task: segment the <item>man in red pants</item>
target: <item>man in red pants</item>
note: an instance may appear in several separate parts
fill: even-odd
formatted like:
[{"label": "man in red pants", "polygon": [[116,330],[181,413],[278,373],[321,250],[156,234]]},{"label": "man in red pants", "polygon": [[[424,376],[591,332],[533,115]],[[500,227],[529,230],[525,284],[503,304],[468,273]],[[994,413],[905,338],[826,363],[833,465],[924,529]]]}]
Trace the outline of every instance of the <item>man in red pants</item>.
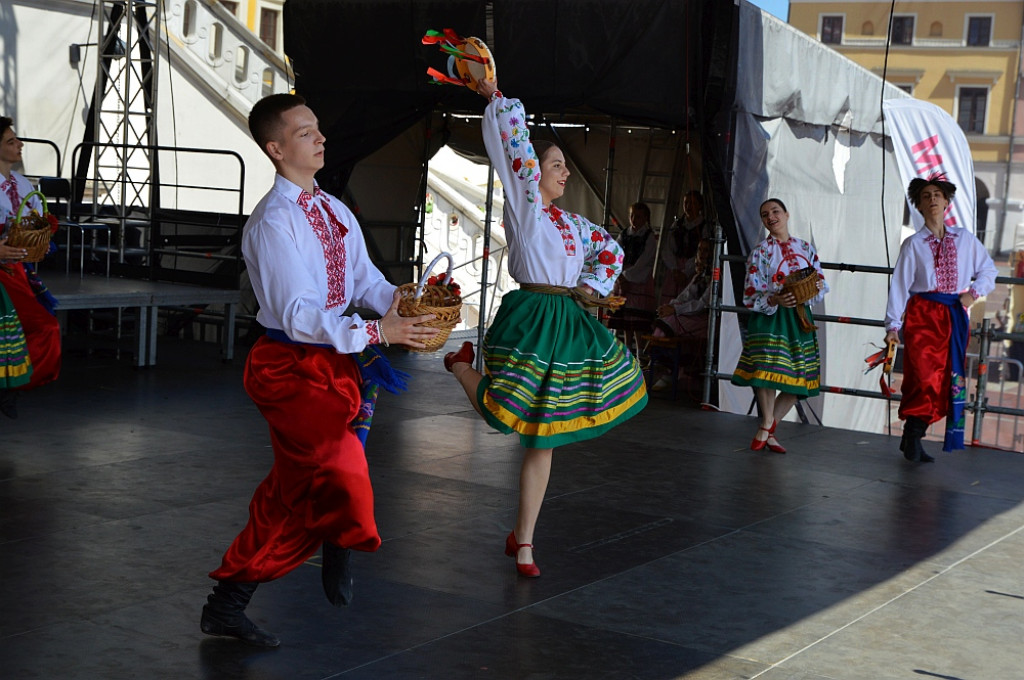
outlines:
[{"label": "man in red pants", "polygon": [[[247,355],[244,387],[269,423],[274,455],[273,469],[252,495],[249,522],[228,549],[219,568],[209,575],[218,582],[203,609],[201,628],[205,633],[238,638],[257,647],[277,647],[279,638],[253,624],[243,613],[258,584],[284,576],[323,548],[323,585],[329,600],[340,607],[351,599],[350,550],[376,551],[381,542],[374,519],[373,497],[363,445],[353,425],[365,400],[365,378],[356,355],[375,345],[397,343],[420,348],[437,330],[416,326],[433,316],[398,317],[398,298],[394,287],[370,261],[356,217],[338,200],[319,189],[313,176],[324,165],[324,140],[315,115],[298,95],[278,94],[266,97],[254,106],[249,118],[250,132],[278,171],[273,187],[255,208],[243,231],[242,251],[259,306],[257,320],[268,330]],[[378,312],[383,318],[367,321],[357,314],[341,315],[352,304]],[[374,366],[387,365],[382,355],[374,354]]]}]

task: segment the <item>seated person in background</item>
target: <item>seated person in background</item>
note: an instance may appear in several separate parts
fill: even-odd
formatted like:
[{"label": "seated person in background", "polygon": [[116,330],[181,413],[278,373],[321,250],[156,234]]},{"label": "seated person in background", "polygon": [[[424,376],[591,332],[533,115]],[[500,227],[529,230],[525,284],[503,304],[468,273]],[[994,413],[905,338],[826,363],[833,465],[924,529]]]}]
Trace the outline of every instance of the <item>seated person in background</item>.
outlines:
[{"label": "seated person in background", "polygon": [[[658,307],[652,335],[656,337],[683,337],[701,340],[706,338],[708,327],[708,312],[710,305],[711,288],[710,283],[711,240],[702,240],[698,247],[695,261],[695,272],[689,282],[677,296],[669,302]],[[670,377],[666,375],[660,377],[655,383],[652,389],[663,389],[670,384]],[[680,367],[680,374],[684,371]]]},{"label": "seated person in background", "polygon": [[616,283],[612,295],[620,295],[626,298],[625,305],[609,317],[608,328],[625,332],[627,346],[637,347],[629,336],[647,328],[654,316],[655,301],[653,272],[656,255],[658,238],[650,226],[650,209],[645,203],[635,203],[629,207],[629,227],[619,235],[617,240],[624,250],[623,271]]},{"label": "seated person in background", "polygon": [[697,191],[692,190],[683,198],[683,216],[675,220],[669,232],[669,236],[662,249],[661,258],[666,271],[661,286],[660,304],[665,304],[677,296],[690,281],[695,271],[695,258],[698,245],[700,241],[711,237],[705,220],[702,195]]}]

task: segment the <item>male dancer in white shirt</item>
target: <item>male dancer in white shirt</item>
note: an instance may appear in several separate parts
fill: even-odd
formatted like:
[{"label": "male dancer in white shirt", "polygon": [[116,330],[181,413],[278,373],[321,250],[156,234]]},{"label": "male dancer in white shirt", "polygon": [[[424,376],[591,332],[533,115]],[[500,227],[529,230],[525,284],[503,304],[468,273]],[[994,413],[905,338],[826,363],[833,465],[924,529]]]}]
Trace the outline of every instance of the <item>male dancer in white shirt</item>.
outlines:
[{"label": "male dancer in white shirt", "polygon": [[[243,612],[258,584],[283,576],[323,548],[323,585],[329,600],[340,607],[351,599],[350,550],[376,551],[381,542],[375,523],[372,492],[363,445],[351,423],[360,415],[362,377],[355,355],[373,345],[395,343],[420,348],[437,330],[416,325],[434,317],[398,317],[396,289],[370,261],[357,219],[339,200],[319,190],[313,175],[324,166],[324,138],[314,114],[299,95],[275,94],[255,104],[249,118],[250,132],[278,171],[273,187],[255,208],[243,231],[242,250],[259,308],[257,319],[268,330],[247,355],[244,386],[269,423],[274,453],[274,466],[251,498],[249,522],[225,553],[221,566],[209,575],[218,581],[203,610],[201,629],[207,634],[234,637],[259,647],[278,647],[279,638],[252,623]],[[356,314],[342,315],[351,304],[377,311],[383,318],[367,321]],[[376,367],[387,363],[382,356],[373,356]]]}]

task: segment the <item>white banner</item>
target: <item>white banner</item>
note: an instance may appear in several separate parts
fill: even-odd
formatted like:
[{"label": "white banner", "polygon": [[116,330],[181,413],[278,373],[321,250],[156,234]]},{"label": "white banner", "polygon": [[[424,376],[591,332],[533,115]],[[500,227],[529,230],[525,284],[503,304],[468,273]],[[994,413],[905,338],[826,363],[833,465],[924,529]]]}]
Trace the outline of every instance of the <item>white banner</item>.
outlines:
[{"label": "white banner", "polygon": [[[927,178],[936,173],[943,173],[949,181],[956,185],[957,190],[946,216],[945,225],[963,227],[974,233],[976,225],[976,189],[973,162],[966,138],[956,121],[946,112],[934,104],[914,99],[887,99],[883,103],[886,127],[891,136],[903,184],[901,190],[905,193],[910,181],[916,177]],[[923,226],[923,217],[908,201],[912,223],[915,231]]]}]

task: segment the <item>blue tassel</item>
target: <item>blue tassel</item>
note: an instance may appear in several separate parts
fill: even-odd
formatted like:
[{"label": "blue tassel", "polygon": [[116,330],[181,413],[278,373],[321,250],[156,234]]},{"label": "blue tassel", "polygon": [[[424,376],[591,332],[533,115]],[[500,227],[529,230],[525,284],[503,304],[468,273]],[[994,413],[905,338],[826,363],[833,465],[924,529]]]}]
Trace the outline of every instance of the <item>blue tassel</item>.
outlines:
[{"label": "blue tassel", "polygon": [[368,345],[361,353],[351,355],[358,365],[362,380],[361,389],[361,402],[359,412],[351,424],[356,434],[365,448],[375,409],[375,403],[381,387],[394,394],[407,390],[409,375],[392,367],[387,359],[376,345]]},{"label": "blue tassel", "polygon": [[23,263],[22,265],[26,273],[28,282],[38,302],[52,315],[56,316],[56,309],[58,305],[57,299],[51,294],[46,286],[39,277],[34,263]]}]

